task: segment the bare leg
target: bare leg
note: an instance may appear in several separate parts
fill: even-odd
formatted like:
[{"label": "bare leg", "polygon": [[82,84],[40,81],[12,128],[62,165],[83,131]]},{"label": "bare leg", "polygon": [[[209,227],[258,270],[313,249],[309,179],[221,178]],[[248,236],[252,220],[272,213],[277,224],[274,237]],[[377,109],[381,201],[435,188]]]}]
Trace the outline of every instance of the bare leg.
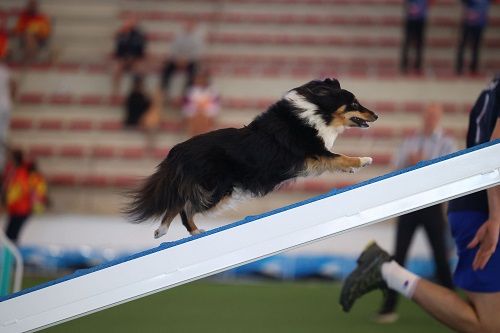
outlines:
[{"label": "bare leg", "polygon": [[459,332],[481,332],[485,333],[492,332],[500,332],[500,318],[497,311],[500,307],[500,292],[494,293],[478,293],[466,292],[469,302],[467,302],[461,298],[454,292],[446,288],[423,279],[419,279],[412,299],[426,311],[438,320],[453,329]]},{"label": "bare leg", "polygon": [[191,235],[196,235],[201,233],[205,231],[202,229],[198,229],[194,222],[193,215],[195,214],[189,213],[188,214],[189,210],[182,210],[180,213],[181,218],[183,224],[187,230]]},{"label": "bare leg", "polygon": [[360,168],[368,165],[372,163],[372,158],[368,157],[351,157],[339,154],[335,154],[334,156],[328,157],[310,158],[306,160],[306,167],[305,174],[320,174],[326,171],[330,171],[331,172],[340,170],[340,171],[352,173],[356,172]]}]

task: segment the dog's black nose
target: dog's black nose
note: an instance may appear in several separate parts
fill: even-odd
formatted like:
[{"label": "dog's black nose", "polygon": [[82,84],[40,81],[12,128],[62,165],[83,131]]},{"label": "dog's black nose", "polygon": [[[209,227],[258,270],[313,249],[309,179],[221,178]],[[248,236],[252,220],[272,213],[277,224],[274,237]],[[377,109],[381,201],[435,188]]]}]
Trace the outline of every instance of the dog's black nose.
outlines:
[{"label": "dog's black nose", "polygon": [[378,115],[374,114],[374,119],[376,120],[380,117]]}]

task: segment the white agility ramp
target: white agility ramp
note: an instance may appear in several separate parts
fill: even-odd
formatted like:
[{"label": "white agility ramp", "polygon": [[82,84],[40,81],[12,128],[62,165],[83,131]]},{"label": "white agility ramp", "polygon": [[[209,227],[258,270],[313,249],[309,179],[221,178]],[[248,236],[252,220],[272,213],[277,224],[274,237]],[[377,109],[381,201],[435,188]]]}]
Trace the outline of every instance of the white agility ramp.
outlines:
[{"label": "white agility ramp", "polygon": [[500,139],[493,142],[455,153],[439,159],[421,163],[411,168],[395,172],[346,188],[338,190],[261,215],[250,217],[222,228],[212,230],[200,235],[169,243],[165,243],[156,248],[129,257],[75,273],[62,278],[0,299],[0,333],[35,331],[80,316],[192,281],[305,244],[396,216],[476,191],[500,184]]}]

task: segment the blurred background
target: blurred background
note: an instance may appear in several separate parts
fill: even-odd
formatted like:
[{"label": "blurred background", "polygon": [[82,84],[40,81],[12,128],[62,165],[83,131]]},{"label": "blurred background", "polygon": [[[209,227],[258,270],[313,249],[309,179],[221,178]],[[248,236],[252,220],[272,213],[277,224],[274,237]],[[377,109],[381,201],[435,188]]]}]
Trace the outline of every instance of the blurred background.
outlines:
[{"label": "blurred background", "polygon": [[[375,164],[355,174],[329,174],[288,184],[263,199],[246,199],[214,215],[198,217],[198,226],[207,230],[374,177],[430,157],[420,151],[417,160],[400,161],[403,141],[427,131],[448,137],[454,150],[464,148],[469,112],[480,92],[500,68],[500,3],[492,1],[475,13],[467,1],[449,0],[423,1],[383,0],[145,0],[50,0],[36,1],[1,0],[0,5],[0,97],[2,191],[9,198],[9,172],[23,166],[29,193],[12,212],[8,203],[3,207],[1,224],[24,258],[23,288],[170,241],[189,236],[177,218],[165,238],[153,240],[156,224],[133,225],[119,211],[126,203],[124,192],[150,173],[174,145],[194,135],[218,128],[244,126],[290,89],[313,79],[335,77],[381,118],[367,130],[348,129],[336,143],[336,152],[358,156],[372,156]],[[395,248],[395,221],[387,221],[225,272],[210,279],[55,327],[52,331],[120,329],[126,331],[170,329],[174,331],[315,331],[388,332],[447,331],[409,303],[402,302],[399,322],[385,327],[372,322],[381,298],[373,294],[348,318],[336,307],[341,280],[354,268],[356,256],[372,238],[391,252]],[[436,268],[428,241],[421,227],[409,247],[407,266],[419,274],[432,279]],[[6,248],[2,260],[2,294],[12,292],[14,261]],[[443,242],[451,270],[455,259],[448,229],[443,225]]]}]

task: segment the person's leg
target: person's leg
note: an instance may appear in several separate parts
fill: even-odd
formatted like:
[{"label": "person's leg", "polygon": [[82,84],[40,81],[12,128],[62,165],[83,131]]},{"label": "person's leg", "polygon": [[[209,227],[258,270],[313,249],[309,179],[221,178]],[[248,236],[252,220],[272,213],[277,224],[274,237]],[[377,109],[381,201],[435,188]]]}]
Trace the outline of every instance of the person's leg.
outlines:
[{"label": "person's leg", "polygon": [[184,91],[184,95],[186,94],[188,89],[193,85],[198,68],[198,64],[194,61],[192,61],[187,64],[186,71],[186,75],[187,75],[185,83]]},{"label": "person's leg", "polygon": [[[394,255],[394,259],[399,265],[404,266],[406,261],[407,254],[414,234],[419,223],[419,211],[411,213],[401,216],[398,220],[396,234],[395,250]],[[396,308],[399,296],[394,290],[389,290],[379,311],[380,316],[381,315],[389,314],[394,312]],[[384,321],[385,318],[377,318],[377,320]]]},{"label": "person's leg", "polygon": [[500,321],[497,316],[500,299],[500,292],[493,292],[477,293],[467,292],[468,300],[464,300],[453,291],[437,284],[421,278],[410,272],[392,260],[388,254],[373,243],[361,254],[356,270],[348,276],[342,288],[340,302],[346,312],[350,310],[355,301],[363,295],[375,289],[382,288],[389,288],[395,290],[416,303],[432,316],[449,327],[460,332],[483,333],[500,332]]},{"label": "person's leg", "polygon": [[409,52],[409,48],[411,36],[411,24],[409,20],[406,20],[404,27],[404,33],[402,46],[401,55],[401,61],[400,68],[402,73],[406,73],[407,72],[408,62]]},{"label": "person's leg", "polygon": [[463,24],[460,38],[457,51],[456,65],[455,70],[456,68],[456,74],[460,75],[463,73],[463,69],[464,51],[465,47],[468,37],[469,30],[467,25]]},{"label": "person's leg", "polygon": [[473,27],[470,34],[471,36],[471,45],[472,43],[471,50],[471,56],[470,69],[471,73],[477,73],[478,69],[479,60],[480,46],[482,38],[483,27]]},{"label": "person's leg", "polygon": [[412,299],[432,316],[447,326],[457,331],[475,333],[480,332],[485,333],[492,332],[500,332],[500,318],[497,311],[500,307],[500,292],[492,293],[476,293],[466,292],[468,300],[464,300],[451,290],[421,278],[417,283]]},{"label": "person's leg", "polygon": [[18,239],[21,229],[26,221],[27,221],[28,216],[26,215],[10,215],[9,218],[6,233],[7,237],[15,243],[17,243]]},{"label": "person's leg", "polygon": [[174,73],[176,69],[176,65],[174,60],[172,59],[168,59],[165,63],[165,64],[162,70],[162,74],[160,82],[160,86],[163,91],[164,91],[168,90],[170,83],[171,78]]},{"label": "person's leg", "polygon": [[423,56],[424,43],[425,33],[425,20],[421,20],[414,23],[416,24],[415,31],[415,47],[416,51],[415,60],[415,67],[414,67],[417,72],[420,72],[422,68]]},{"label": "person's leg", "polygon": [[436,275],[439,282],[445,287],[453,289],[453,285],[451,272],[447,257],[445,232],[447,231],[446,227],[446,223],[441,205],[436,205],[426,208],[424,211],[425,217],[422,221],[431,247],[432,249],[436,266]]}]

